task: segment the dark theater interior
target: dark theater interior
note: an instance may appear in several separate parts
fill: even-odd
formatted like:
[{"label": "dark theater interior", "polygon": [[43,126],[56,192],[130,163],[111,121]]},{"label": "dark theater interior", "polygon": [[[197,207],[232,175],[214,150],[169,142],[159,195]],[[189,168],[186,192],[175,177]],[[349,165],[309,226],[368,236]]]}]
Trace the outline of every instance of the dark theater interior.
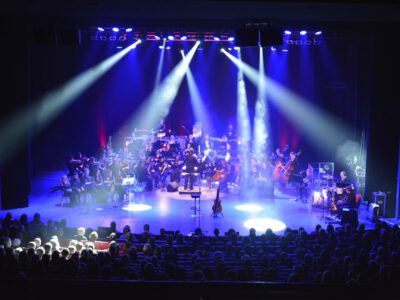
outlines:
[{"label": "dark theater interior", "polygon": [[359,299],[399,299],[397,284],[400,280],[400,147],[398,93],[400,6],[397,1],[302,1],[236,0],[138,1],[120,0],[18,1],[3,3],[0,12],[1,54],[0,165],[0,279],[4,295],[17,299],[52,299],[59,297],[123,297],[159,299],[337,299],[344,297]]}]

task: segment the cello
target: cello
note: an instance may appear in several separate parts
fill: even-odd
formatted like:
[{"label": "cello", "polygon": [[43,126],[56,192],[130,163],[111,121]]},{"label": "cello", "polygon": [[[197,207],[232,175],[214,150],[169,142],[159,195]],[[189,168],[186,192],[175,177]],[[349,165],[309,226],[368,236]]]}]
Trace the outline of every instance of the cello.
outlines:
[{"label": "cello", "polygon": [[212,209],[213,213],[212,213],[214,217],[218,217],[217,216],[220,212],[222,215],[222,209],[221,200],[219,198],[220,185],[218,185],[216,199],[214,201],[214,205],[213,203]]}]

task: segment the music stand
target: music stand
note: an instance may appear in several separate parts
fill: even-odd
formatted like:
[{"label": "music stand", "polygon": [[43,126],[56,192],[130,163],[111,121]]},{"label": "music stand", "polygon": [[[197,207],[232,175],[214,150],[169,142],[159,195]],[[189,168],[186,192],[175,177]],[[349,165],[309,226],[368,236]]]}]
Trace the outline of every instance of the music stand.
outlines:
[{"label": "music stand", "polygon": [[[192,209],[194,210],[194,215],[191,215],[195,218],[197,218],[198,222],[198,226],[196,227],[200,228],[200,210],[201,212],[200,205],[200,198],[201,192],[192,193],[191,196],[194,200],[194,205]],[[198,206],[197,204],[198,202]],[[198,211],[198,215],[197,213]]]}]

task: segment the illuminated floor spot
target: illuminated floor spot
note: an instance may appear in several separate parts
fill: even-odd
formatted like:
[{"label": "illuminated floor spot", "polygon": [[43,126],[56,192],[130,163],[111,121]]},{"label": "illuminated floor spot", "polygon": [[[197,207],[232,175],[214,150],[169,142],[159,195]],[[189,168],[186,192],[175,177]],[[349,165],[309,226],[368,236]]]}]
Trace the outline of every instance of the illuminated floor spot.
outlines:
[{"label": "illuminated floor spot", "polygon": [[239,205],[235,206],[235,209],[240,211],[251,212],[256,212],[260,211],[264,209],[262,206],[255,204],[242,204],[244,205]]},{"label": "illuminated floor spot", "polygon": [[271,229],[273,232],[277,232],[285,229],[286,227],[285,223],[275,219],[263,218],[257,218],[255,219],[251,219],[244,222],[244,226],[249,229],[253,228],[257,231],[261,232],[265,232],[267,229]]},{"label": "illuminated floor spot", "polygon": [[142,211],[146,211],[151,209],[152,207],[150,205],[142,204],[136,204],[132,203],[132,204],[127,205],[122,208],[123,209],[129,211],[135,211],[137,212]]}]

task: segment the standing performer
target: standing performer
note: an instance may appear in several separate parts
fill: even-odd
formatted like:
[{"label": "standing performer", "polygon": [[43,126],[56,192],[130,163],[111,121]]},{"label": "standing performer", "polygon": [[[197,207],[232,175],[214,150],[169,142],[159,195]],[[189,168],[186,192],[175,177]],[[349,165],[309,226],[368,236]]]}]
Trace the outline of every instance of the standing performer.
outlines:
[{"label": "standing performer", "polygon": [[184,189],[187,190],[188,188],[188,183],[189,185],[189,189],[193,191],[193,186],[195,178],[194,174],[197,170],[198,160],[197,162],[197,157],[194,153],[194,148],[189,148],[189,152],[184,162],[184,169],[187,174],[185,178],[185,180]]}]

